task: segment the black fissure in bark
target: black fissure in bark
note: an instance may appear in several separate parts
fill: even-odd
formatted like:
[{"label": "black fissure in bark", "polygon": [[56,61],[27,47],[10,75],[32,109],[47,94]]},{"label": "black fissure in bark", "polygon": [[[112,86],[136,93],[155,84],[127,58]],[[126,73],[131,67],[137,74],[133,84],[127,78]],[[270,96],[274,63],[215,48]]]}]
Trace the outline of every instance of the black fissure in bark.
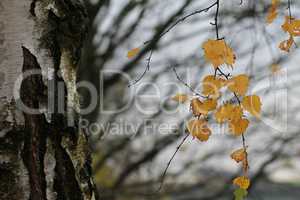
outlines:
[{"label": "black fissure in bark", "polygon": [[[33,114],[28,111],[24,110],[23,111],[25,121],[24,140],[24,146],[22,154],[23,160],[26,167],[29,173],[30,185],[30,200],[37,200],[46,199],[46,182],[44,170],[44,157],[46,149],[47,127],[47,123],[45,117],[42,113],[38,114]],[[43,83],[41,74],[36,74],[28,76],[24,79],[21,85],[20,94],[22,104],[32,109],[38,110],[40,101],[43,96],[43,91],[45,88]],[[23,74],[31,70],[41,70],[40,66],[36,58],[26,47],[22,47],[23,51]]]}]

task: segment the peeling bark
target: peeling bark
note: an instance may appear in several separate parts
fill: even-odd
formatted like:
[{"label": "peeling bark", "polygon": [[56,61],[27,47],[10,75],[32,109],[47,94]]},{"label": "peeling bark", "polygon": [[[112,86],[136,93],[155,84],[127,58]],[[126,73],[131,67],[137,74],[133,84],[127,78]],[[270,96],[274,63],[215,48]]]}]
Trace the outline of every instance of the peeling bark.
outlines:
[{"label": "peeling bark", "polygon": [[[97,197],[91,176],[90,159],[90,154],[87,137],[83,131],[78,128],[79,114],[80,110],[78,94],[76,88],[76,75],[77,67],[80,57],[80,51],[84,37],[86,33],[87,16],[84,8],[79,0],[0,0],[0,7],[0,148],[0,199],[35,200],[39,199],[84,200],[97,199]],[[66,103],[57,102],[59,94],[59,82],[63,84],[67,94],[61,100],[66,99]],[[22,75],[29,70],[37,70],[43,73],[29,76],[22,80]],[[19,102],[32,109],[38,109],[37,113],[31,114],[25,111]],[[47,100],[53,97],[55,101],[51,108],[47,106]],[[61,105],[66,106],[66,112],[62,113],[58,110]],[[14,84],[19,78],[22,82],[19,88]]]}]

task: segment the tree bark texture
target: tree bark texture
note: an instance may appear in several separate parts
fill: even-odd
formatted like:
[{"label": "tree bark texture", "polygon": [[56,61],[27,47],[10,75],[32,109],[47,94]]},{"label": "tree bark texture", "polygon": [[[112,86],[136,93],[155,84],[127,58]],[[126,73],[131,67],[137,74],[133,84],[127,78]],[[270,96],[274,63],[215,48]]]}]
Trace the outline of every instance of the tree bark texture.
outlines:
[{"label": "tree bark texture", "polygon": [[[76,88],[76,70],[79,62],[81,46],[87,30],[87,14],[80,0],[0,0],[0,7],[0,136],[0,199],[11,200],[38,200],[42,199],[77,200],[84,200],[97,199],[94,185],[91,176],[91,162],[87,136],[78,126],[80,108],[79,99]],[[23,109],[22,104],[30,108],[38,110],[38,112],[33,114]],[[23,74],[31,70],[42,72],[27,77]],[[59,112],[62,102],[66,112]],[[59,85],[63,85],[64,95]]]}]

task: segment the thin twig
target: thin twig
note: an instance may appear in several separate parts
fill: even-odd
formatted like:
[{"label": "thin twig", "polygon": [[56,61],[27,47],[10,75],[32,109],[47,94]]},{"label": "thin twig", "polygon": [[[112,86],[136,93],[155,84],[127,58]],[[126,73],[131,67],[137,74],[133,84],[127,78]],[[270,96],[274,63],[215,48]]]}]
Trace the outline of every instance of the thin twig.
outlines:
[{"label": "thin twig", "polygon": [[173,67],[173,70],[177,79],[185,86],[191,90],[196,96],[199,96],[203,98],[209,98],[206,96],[204,96],[194,90],[191,86],[181,79],[178,73],[177,72],[175,67]]},{"label": "thin twig", "polygon": [[[243,171],[244,169],[244,174],[247,175],[248,170],[249,166],[248,157],[247,148],[246,141],[244,133],[242,135],[242,141],[243,147],[245,154],[245,165]],[[226,75],[219,67],[215,70],[218,71],[219,71],[222,77],[223,75],[228,81],[229,79],[229,75]],[[234,91],[233,93],[234,95],[237,100],[239,105],[241,105],[241,101],[238,96]]]},{"label": "thin twig", "polygon": [[217,40],[219,40],[219,31],[218,22],[219,8],[219,2],[220,4],[219,0],[217,0],[217,7],[215,15],[215,22],[216,36]]},{"label": "thin twig", "polygon": [[182,140],[180,144],[177,147],[175,151],[168,162],[166,167],[161,177],[160,181],[160,185],[157,191],[158,192],[162,189],[166,175],[167,171],[171,164],[171,163],[175,157],[179,150],[182,146],[188,137],[189,135],[188,133]]},{"label": "thin twig", "polygon": [[[224,76],[228,81],[229,79],[230,74],[225,74],[219,67],[215,70],[218,70],[220,72],[221,76]],[[241,102],[238,96],[234,91],[233,93],[240,106]]]},{"label": "thin twig", "polygon": [[289,14],[290,24],[292,20],[291,4],[291,0],[288,0],[288,8]]},{"label": "thin twig", "polygon": [[244,169],[244,174],[247,175],[248,169],[249,168],[248,155],[246,141],[244,133],[242,135],[242,141],[243,147],[245,154],[245,165],[243,171]]},{"label": "thin twig", "polygon": [[[174,28],[175,28],[175,26],[181,23],[187,19],[197,14],[199,14],[203,12],[207,12],[212,8],[217,5],[219,0],[215,2],[209,6],[203,9],[197,10],[191,13],[186,15],[174,22],[174,24],[172,25],[164,32],[159,36],[161,38],[169,32]],[[144,41],[144,45],[145,45],[151,42],[153,40],[149,40],[145,42]]]},{"label": "thin twig", "polygon": [[136,84],[137,83],[146,75],[147,71],[151,70],[150,69],[151,60],[153,53],[153,49],[151,49],[149,56],[146,61],[147,61],[147,64],[145,69],[143,73],[136,79],[131,83],[127,86],[130,87]]}]

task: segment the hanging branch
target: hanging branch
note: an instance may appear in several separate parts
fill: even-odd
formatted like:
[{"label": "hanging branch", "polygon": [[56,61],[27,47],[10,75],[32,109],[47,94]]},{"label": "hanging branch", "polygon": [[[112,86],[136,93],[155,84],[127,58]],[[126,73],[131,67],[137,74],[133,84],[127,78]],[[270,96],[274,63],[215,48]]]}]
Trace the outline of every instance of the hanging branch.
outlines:
[{"label": "hanging branch", "polygon": [[[243,170],[245,175],[247,174],[249,166],[248,157],[247,148],[246,141],[244,133],[240,136],[242,136],[242,143],[245,154],[245,161]],[[218,75],[225,77],[227,81],[228,79],[229,81],[229,78],[230,74],[226,75],[219,67],[214,71],[218,71],[221,73]],[[235,92],[233,92],[234,96],[236,99],[239,105],[241,105],[241,101],[238,96]]]},{"label": "hanging branch", "polygon": [[[216,6],[219,7],[219,0],[218,0],[207,7],[203,9],[197,10],[180,18],[176,21],[164,32],[160,35],[158,36],[158,40],[162,39],[162,38],[179,24],[186,20],[187,19],[195,15],[199,14],[203,12],[207,12],[212,8]],[[143,79],[143,78],[149,70],[151,65],[151,61],[154,49],[152,48],[149,56],[147,59],[147,64],[145,69],[143,73],[134,81],[127,86],[130,87],[136,84],[141,80]],[[146,45],[152,42],[154,40],[149,40],[143,43],[145,44],[142,45]],[[218,8],[217,11],[218,13]],[[216,16],[218,15],[217,13]]]},{"label": "hanging branch", "polygon": [[[199,11],[197,11],[184,17],[183,17],[181,21],[183,21],[187,18],[201,12],[206,11],[215,6],[216,6],[215,21],[213,25],[215,26],[217,40],[220,40],[219,35],[218,19],[219,15],[219,0],[217,0],[217,1],[207,8]],[[159,188],[158,188],[157,192],[159,192],[162,188],[167,171],[170,166],[172,161],[176,155],[180,148],[184,143],[188,137],[189,135],[188,133],[183,139],[179,145],[176,149],[169,161],[161,177],[160,184]],[[176,70],[174,66],[173,68],[173,72],[174,72],[176,77],[182,84],[188,88],[195,94],[198,96],[205,98],[209,98],[205,96],[204,96],[197,92],[189,85],[184,81],[181,79]],[[218,70],[225,75],[220,69]],[[176,23],[175,24],[173,27],[177,24],[180,22]],[[215,70],[215,74],[216,76],[216,72]],[[227,76],[227,80],[229,75]]]}]

